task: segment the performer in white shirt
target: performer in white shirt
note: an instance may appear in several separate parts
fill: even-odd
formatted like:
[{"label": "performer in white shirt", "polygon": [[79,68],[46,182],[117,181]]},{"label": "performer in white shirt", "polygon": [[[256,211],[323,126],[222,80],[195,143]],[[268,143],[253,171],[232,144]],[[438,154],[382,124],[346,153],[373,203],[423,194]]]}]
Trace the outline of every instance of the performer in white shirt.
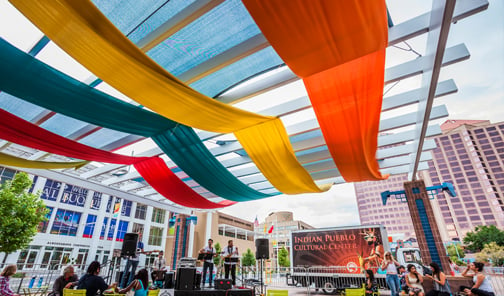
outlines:
[{"label": "performer in white shirt", "polygon": [[214,264],[213,259],[216,255],[217,256],[215,248],[213,246],[213,240],[210,238],[208,241],[208,245],[203,247],[200,251],[199,253],[201,254],[205,254],[204,257],[203,269],[202,276],[202,287],[205,286],[206,273],[208,269],[208,278],[209,286],[212,287],[212,280]]},{"label": "performer in white shirt", "polygon": [[236,265],[238,261],[239,257],[238,248],[233,246],[233,240],[228,240],[228,245],[225,249],[224,247],[223,253],[225,272],[225,278],[228,279],[229,277],[229,273],[231,273],[233,287],[234,286],[236,285]]},{"label": "performer in white shirt", "polygon": [[164,280],[164,275],[165,271],[166,261],[164,258],[164,253],[163,251],[159,251],[158,257],[154,260],[154,262],[152,266],[152,274],[151,272],[152,281],[156,286],[160,284],[162,288],[162,283],[157,283]]}]

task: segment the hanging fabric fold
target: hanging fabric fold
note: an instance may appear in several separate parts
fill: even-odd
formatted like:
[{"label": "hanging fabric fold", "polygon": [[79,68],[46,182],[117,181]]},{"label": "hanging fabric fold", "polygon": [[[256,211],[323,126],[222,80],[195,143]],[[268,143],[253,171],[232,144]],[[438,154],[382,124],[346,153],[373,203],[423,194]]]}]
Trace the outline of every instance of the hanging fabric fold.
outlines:
[{"label": "hanging fabric fold", "polygon": [[376,158],[378,130],[384,80],[385,52],[388,40],[387,14],[385,0],[369,1],[352,0],[344,1],[320,0],[307,1],[301,0],[291,0],[287,6],[282,1],[250,0],[243,0],[244,4],[267,39],[276,51],[294,73],[303,79],[323,135],[335,164],[343,177],[347,182],[370,180],[381,180],[387,177],[380,174]]},{"label": "hanging fabric fold", "polygon": [[11,45],[4,40],[0,38],[0,90],[37,105],[61,114],[103,127],[129,133],[153,138],[162,150],[190,177],[209,191],[223,198],[236,201],[244,201],[268,197],[273,195],[262,193],[252,189],[232,175],[208,150],[191,128],[176,123],[150,111],[137,107],[108,95],[74,79],[48,66]]},{"label": "hanging fabric fold", "polygon": [[[104,81],[134,100],[159,114],[188,126],[215,132],[228,133],[246,129],[270,120],[279,120],[245,111],[222,103],[205,96],[192,89],[167,72],[142,52],[115,27],[91,2],[66,0],[57,1],[45,0],[30,2],[11,0],[12,4],[37,26],[54,42],[80,63]],[[262,130],[258,136],[270,138],[264,146],[241,144],[250,157],[255,160],[273,151],[278,158],[293,161],[289,165],[274,167],[266,161],[259,161],[258,168],[276,188],[288,188],[289,193],[323,192],[311,179],[307,180],[305,176],[308,174],[295,158],[289,156],[292,149],[287,137],[275,137],[267,130]],[[281,167],[299,167],[292,171],[280,171]],[[281,150],[274,150],[270,147],[275,147]],[[248,133],[241,133],[243,138]],[[290,176],[287,178],[280,178],[280,176]],[[281,132],[286,134],[284,127]],[[311,191],[304,190],[311,187]]]},{"label": "hanging fabric fold", "polygon": [[184,183],[175,175],[164,169],[166,166],[163,160],[157,157],[133,164],[134,166],[146,181],[158,192],[170,200],[180,205],[188,207],[204,209],[212,209],[226,207],[235,204],[236,202],[227,200],[216,203],[210,201],[200,196]]},{"label": "hanging fabric fold", "polygon": [[[225,201],[221,203],[214,203],[199,195],[183,182],[179,179],[180,182],[175,182],[173,178],[178,178],[166,165],[164,161],[158,157],[136,157],[120,155],[88,146],[63,137],[46,130],[20,118],[0,108],[0,138],[17,144],[52,153],[74,158],[77,158],[86,160],[129,165],[140,163],[144,173],[150,170],[148,164],[152,163],[155,166],[151,169],[158,174],[166,177],[171,182],[162,183],[155,179],[156,190],[171,201],[176,202],[175,200],[185,199],[187,195],[181,196],[177,196],[173,193],[165,195],[167,191],[182,192],[186,194],[192,192],[190,201],[185,201],[183,204],[195,208],[218,208],[234,204],[236,202]],[[184,188],[177,188],[169,187],[175,185]],[[153,178],[149,175],[146,180]],[[151,159],[159,159],[159,161],[155,161]]]},{"label": "hanging fabric fold", "polygon": [[87,164],[89,161],[67,162],[55,162],[41,161],[29,160],[10,155],[0,152],[0,164],[10,166],[18,167],[22,168],[43,169],[62,169],[73,168],[77,169]]}]

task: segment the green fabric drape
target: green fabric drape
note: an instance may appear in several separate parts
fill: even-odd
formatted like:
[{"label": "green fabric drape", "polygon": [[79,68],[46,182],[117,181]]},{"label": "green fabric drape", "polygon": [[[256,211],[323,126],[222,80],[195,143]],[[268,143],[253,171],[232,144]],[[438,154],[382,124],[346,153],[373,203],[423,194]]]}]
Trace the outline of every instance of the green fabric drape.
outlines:
[{"label": "green fabric drape", "polygon": [[[0,37],[0,90],[32,103],[61,114],[100,126],[128,133],[149,137],[160,134],[157,141],[163,151],[193,179],[208,190],[226,199],[237,201],[251,200],[272,196],[254,190],[241,182],[226,169],[208,150],[191,128],[178,124],[159,115],[132,105],[115,98],[78,81],[54,69],[12,46]],[[165,137],[166,134],[174,133],[183,134],[187,137],[182,144],[180,137]],[[192,146],[181,153],[176,149],[183,149],[184,143],[188,143]],[[172,151],[171,147],[178,147]]]},{"label": "green fabric drape", "polygon": [[[235,201],[249,201],[249,200],[269,197],[270,195],[260,193],[246,186],[246,191],[238,182],[228,182],[237,179],[227,170],[218,169],[221,165],[209,151],[202,145],[197,145],[201,142],[193,130],[189,128],[176,128],[169,131],[153,136],[152,138],[164,152],[178,159],[177,165],[185,172],[190,171],[190,175],[193,179],[197,180],[199,184],[206,188],[206,184],[210,183],[215,184],[220,184],[213,193],[221,196],[225,195],[229,197],[228,199]],[[210,175],[208,170],[198,170],[200,166],[211,168],[215,168]],[[198,155],[198,158],[192,157],[187,157],[187,155]],[[234,196],[230,197],[228,192],[234,192]]]}]

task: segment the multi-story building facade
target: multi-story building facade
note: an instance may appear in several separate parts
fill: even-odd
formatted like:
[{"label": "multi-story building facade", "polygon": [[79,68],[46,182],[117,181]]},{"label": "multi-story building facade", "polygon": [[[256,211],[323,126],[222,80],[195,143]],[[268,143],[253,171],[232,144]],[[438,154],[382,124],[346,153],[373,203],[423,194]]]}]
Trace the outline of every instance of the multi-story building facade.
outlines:
[{"label": "multi-story building facade", "polygon": [[[132,232],[141,233],[145,251],[157,251],[166,249],[168,223],[170,212],[170,206],[141,198],[112,188],[86,181],[53,171],[45,170],[29,171],[33,181],[30,192],[41,192],[41,197],[48,208],[47,221],[40,224],[38,232],[28,248],[8,255],[5,262],[18,264],[19,268],[51,268],[70,263],[82,265],[86,265],[94,260],[105,262],[120,254],[125,233]],[[1,182],[12,179],[17,171],[10,168],[0,167],[0,176]],[[151,256],[141,255],[141,265],[148,265]],[[4,254],[0,254],[0,260],[3,260]]]},{"label": "multi-story building facade", "polygon": [[[434,160],[430,161],[429,170],[419,172],[419,178],[424,180],[427,187],[445,182],[451,182],[454,186],[458,197],[452,198],[444,193],[439,193],[431,200],[442,241],[461,240],[467,232],[473,230],[476,225],[495,225],[500,228],[504,228],[504,199],[503,195],[504,187],[504,122],[492,124],[488,121],[478,120],[449,120],[440,126],[443,133],[435,138],[438,147],[432,151]],[[362,224],[371,224],[375,223],[384,224],[387,228],[389,235],[403,239],[415,236],[407,204],[397,200],[390,200],[386,206],[382,206],[380,193],[387,190],[394,191],[403,189],[403,182],[407,181],[407,175],[391,176],[388,180],[376,182],[361,182],[354,185],[357,198],[359,213]]]},{"label": "multi-story building facade", "polygon": [[278,250],[285,247],[290,253],[290,236],[292,230],[313,229],[314,227],[302,221],[294,220],[293,213],[286,211],[281,211],[279,212],[272,212],[265,218],[265,222],[261,223],[255,228],[256,236],[259,238],[268,238],[269,242],[270,258],[272,258],[274,262],[277,257]]}]

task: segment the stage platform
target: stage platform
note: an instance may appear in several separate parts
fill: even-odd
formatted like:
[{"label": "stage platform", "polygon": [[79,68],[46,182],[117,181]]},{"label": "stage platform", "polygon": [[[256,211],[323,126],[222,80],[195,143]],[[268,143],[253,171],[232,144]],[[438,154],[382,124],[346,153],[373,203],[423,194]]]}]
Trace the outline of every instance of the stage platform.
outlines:
[{"label": "stage platform", "polygon": [[205,288],[206,289],[196,290],[175,290],[174,293],[175,296],[254,296],[254,293],[252,289],[234,289],[224,290]]}]

